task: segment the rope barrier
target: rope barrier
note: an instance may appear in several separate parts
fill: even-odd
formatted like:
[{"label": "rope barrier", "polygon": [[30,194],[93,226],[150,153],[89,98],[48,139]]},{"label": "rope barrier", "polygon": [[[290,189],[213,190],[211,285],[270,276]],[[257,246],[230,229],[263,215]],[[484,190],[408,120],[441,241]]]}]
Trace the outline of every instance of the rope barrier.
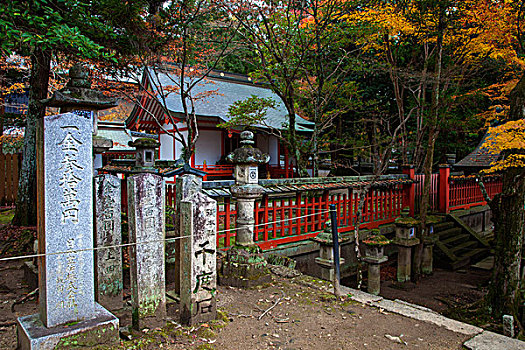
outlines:
[{"label": "rope barrier", "polygon": [[12,257],[0,258],[0,261],[4,261],[39,257],[66,254],[82,252],[116,248],[132,246],[140,245],[145,244],[165,242],[170,241],[174,241],[180,239],[191,237],[192,236],[186,235],[187,236],[173,237],[164,239],[156,240],[145,241],[130,243],[118,244],[120,245],[103,246],[74,250],[70,250],[50,253],[42,254],[44,253],[38,254],[34,254],[22,256],[16,256]]}]

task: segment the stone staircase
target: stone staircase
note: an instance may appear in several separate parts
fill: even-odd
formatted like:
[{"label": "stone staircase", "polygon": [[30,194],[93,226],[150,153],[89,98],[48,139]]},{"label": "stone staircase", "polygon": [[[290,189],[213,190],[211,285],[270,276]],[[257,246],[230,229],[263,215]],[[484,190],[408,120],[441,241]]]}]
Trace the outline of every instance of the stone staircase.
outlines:
[{"label": "stone staircase", "polygon": [[437,265],[455,270],[480,260],[484,258],[490,254],[490,246],[487,241],[474,231],[459,218],[453,214],[448,214],[443,221],[434,226],[434,233],[438,238],[434,251],[435,258],[434,260]]}]

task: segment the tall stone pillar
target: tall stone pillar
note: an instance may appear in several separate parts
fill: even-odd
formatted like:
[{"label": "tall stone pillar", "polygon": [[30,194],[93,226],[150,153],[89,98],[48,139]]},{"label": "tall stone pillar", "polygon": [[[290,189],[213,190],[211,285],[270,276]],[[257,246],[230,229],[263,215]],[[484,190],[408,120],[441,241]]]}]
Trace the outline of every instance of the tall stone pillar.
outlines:
[{"label": "tall stone pillar", "polygon": [[92,334],[100,334],[100,342],[116,342],[118,332],[118,319],[101,306],[95,302],[93,238],[93,192],[92,169],[92,118],[68,113],[59,115],[47,116],[40,120],[37,135],[38,230],[39,254],[46,254],[38,259],[39,275],[39,314],[18,318],[18,349],[47,349],[66,342],[73,337],[80,339],[80,344]]},{"label": "tall stone pillar", "polygon": [[265,283],[270,280],[266,262],[254,240],[254,224],[255,220],[254,213],[255,201],[263,194],[263,189],[258,183],[258,165],[265,164],[269,161],[269,156],[254,146],[253,133],[245,130],[241,135],[241,147],[228,155],[226,160],[234,164],[235,183],[230,190],[237,203],[237,226],[235,246],[230,249],[223,264],[220,279],[221,283],[234,286],[246,287]]}]

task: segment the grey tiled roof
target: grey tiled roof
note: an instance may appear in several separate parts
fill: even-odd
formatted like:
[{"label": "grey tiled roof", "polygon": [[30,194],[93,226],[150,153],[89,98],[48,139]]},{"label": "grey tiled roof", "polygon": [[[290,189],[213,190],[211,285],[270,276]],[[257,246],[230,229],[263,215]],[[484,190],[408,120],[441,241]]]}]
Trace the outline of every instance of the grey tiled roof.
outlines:
[{"label": "grey tiled roof", "polygon": [[157,138],[159,136],[131,131],[125,128],[125,124],[122,122],[99,122],[97,136],[100,136],[109,139],[113,141],[113,146],[108,152],[128,151],[127,152],[136,150],[128,145],[128,142],[134,140],[138,138],[143,137]]},{"label": "grey tiled roof", "polygon": [[493,162],[497,161],[500,153],[491,153],[488,149],[485,144],[486,140],[489,135],[488,131],[482,139],[474,151],[469,154],[458,162],[454,164],[454,167],[473,167],[486,168],[490,167]]},{"label": "grey tiled roof", "polygon": [[[276,103],[276,109],[271,108],[267,110],[266,121],[266,125],[259,125],[260,127],[269,128],[284,129],[283,124],[288,123],[287,111],[281,99],[271,90],[262,86],[247,82],[242,83],[225,76],[224,78],[218,77],[207,78],[197,85],[192,90],[192,95],[194,96],[212,91],[217,92],[203,99],[196,100],[195,107],[197,115],[212,117],[217,117],[224,121],[231,119],[227,115],[229,106],[235,102],[241,100],[251,97],[253,95],[263,98],[272,98]],[[171,93],[166,99],[167,108],[176,113],[182,113],[183,109],[179,95],[175,93]],[[313,123],[297,115],[296,124],[296,131],[302,131],[311,132]],[[174,85],[173,79],[178,78],[175,76],[169,76],[166,74],[158,74],[158,81],[163,86]],[[153,79],[157,80],[157,78],[152,74]]]}]

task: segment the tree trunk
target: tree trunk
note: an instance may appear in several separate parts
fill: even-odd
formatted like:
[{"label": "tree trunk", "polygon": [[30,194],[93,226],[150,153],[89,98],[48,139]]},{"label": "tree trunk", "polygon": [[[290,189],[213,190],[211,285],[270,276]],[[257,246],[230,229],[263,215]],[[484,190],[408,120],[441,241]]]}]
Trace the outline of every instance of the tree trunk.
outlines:
[{"label": "tree trunk", "polygon": [[[493,200],[489,202],[491,208],[494,225],[495,251],[495,261],[487,300],[492,314],[496,319],[500,319],[502,315],[507,314],[512,315],[517,319],[518,306],[520,302],[520,272],[524,235],[525,181],[523,168],[507,168],[504,172],[502,193],[495,196]],[[509,120],[518,120],[524,117],[523,107],[525,99],[525,72],[510,94],[510,105]],[[525,152],[521,150],[506,150],[503,156]]]},{"label": "tree trunk", "polygon": [[525,180],[523,176],[524,168],[514,168],[505,170],[503,181],[503,192],[495,196],[490,205],[492,212],[494,225],[495,251],[495,259],[493,273],[487,297],[492,315],[497,319],[501,319],[502,315],[507,314],[512,315],[517,318],[520,299],[520,272],[524,231],[524,224],[525,217],[523,209],[525,205]]},{"label": "tree trunk", "polygon": [[421,267],[423,252],[423,240],[426,235],[426,219],[429,205],[432,169],[433,165],[435,144],[438,134],[438,122],[440,99],[440,86],[442,67],[443,43],[444,22],[443,24],[444,13],[441,13],[440,22],[439,26],[440,30],[437,42],[437,53],[435,71],[435,82],[433,87],[432,100],[432,113],[429,122],[429,131],[426,155],[423,170],[425,175],[420,210],[421,221],[419,238],[421,242],[414,248],[413,266],[412,273],[414,282],[418,280],[421,274]]},{"label": "tree trunk", "polygon": [[29,97],[29,101],[24,138],[24,148],[22,165],[20,171],[15,213],[12,224],[18,226],[35,226],[37,217],[36,212],[36,120],[45,116],[45,107],[40,102],[40,100],[47,98],[49,79],[51,52],[42,50],[38,48],[31,54],[31,71]]}]

